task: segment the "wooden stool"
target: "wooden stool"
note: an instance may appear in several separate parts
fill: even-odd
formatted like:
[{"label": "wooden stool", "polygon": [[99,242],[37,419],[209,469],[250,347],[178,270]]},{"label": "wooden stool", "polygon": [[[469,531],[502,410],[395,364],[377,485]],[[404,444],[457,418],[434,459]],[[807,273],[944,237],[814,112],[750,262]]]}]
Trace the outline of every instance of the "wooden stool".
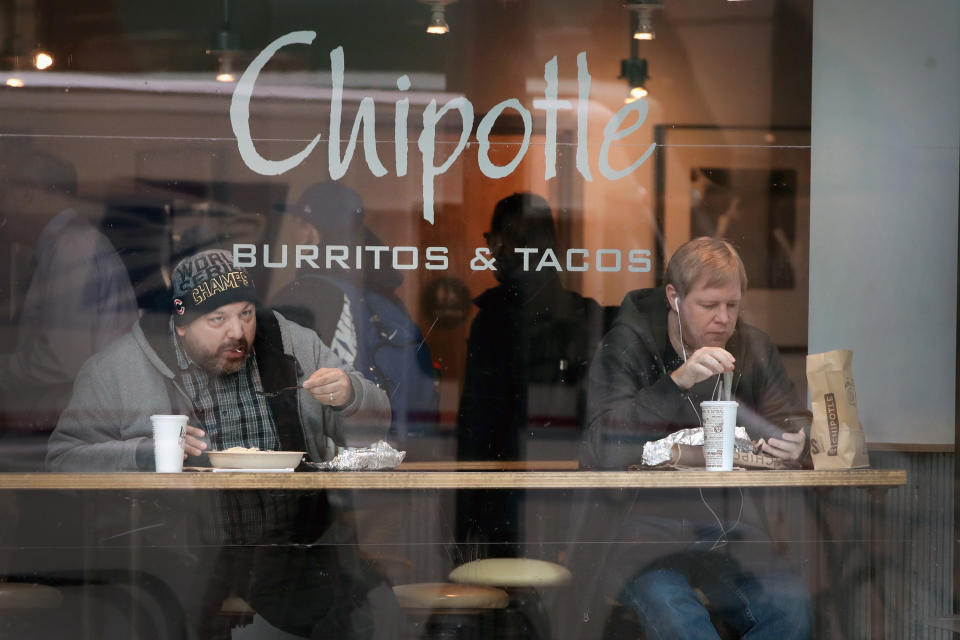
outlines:
[{"label": "wooden stool", "polygon": [[507,590],[510,596],[509,614],[520,619],[508,625],[512,629],[524,629],[523,633],[517,637],[533,637],[545,640],[550,638],[549,619],[536,588],[556,587],[570,583],[573,574],[565,567],[552,562],[529,558],[487,558],[466,563],[454,569],[448,576],[452,581],[460,583],[501,587]]},{"label": "wooden stool", "polygon": [[500,621],[496,613],[506,608],[509,601],[508,594],[503,590],[491,587],[450,583],[415,583],[394,586],[393,590],[400,605],[404,609],[408,623],[408,637],[427,640],[484,640],[488,638],[500,637],[497,631]]},{"label": "wooden stool", "polygon": [[565,585],[571,581],[572,574],[566,567],[552,562],[528,558],[487,558],[466,563],[454,569],[449,575],[450,580],[458,583],[504,587],[545,587]]}]

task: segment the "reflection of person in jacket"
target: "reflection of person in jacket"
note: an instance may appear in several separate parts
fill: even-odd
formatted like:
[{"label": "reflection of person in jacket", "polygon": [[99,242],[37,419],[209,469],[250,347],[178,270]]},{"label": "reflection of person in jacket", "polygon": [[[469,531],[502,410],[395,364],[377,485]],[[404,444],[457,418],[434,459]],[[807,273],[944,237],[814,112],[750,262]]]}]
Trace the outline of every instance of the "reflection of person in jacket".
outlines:
[{"label": "reflection of person in jacket", "polygon": [[[69,398],[74,378],[85,360],[131,328],[137,317],[137,302],[128,274],[117,252],[98,227],[87,207],[81,207],[76,198],[76,173],[71,164],[30,147],[13,161],[0,194],[0,226],[15,242],[33,247],[33,270],[18,318],[17,345],[10,353],[0,354],[0,405],[6,422],[0,466],[3,470],[38,470],[42,468],[46,442]],[[12,443],[12,455],[5,450]]]},{"label": "reflection of person in jacket", "polygon": [[[416,424],[433,424],[437,419],[438,395],[434,382],[431,354],[423,336],[396,293],[403,280],[401,272],[391,266],[389,257],[373,259],[364,247],[383,248],[383,241],[364,224],[364,205],[359,195],[347,186],[336,182],[316,183],[305,190],[296,203],[284,208],[284,212],[295,217],[297,244],[318,247],[319,257],[314,266],[304,265],[298,268],[296,279],[270,300],[270,305],[292,321],[314,330],[333,352],[387,392],[390,400],[393,422],[391,437],[402,447],[409,429]],[[364,255],[361,269],[351,258],[348,269],[337,261],[325,261],[325,248],[332,245]]]},{"label": "reflection of person in jacket", "polygon": [[[747,278],[737,252],[726,241],[699,237],[678,249],[667,268],[665,289],[634,291],[626,297],[613,327],[604,337],[591,367],[589,389],[589,425],[583,463],[594,468],[621,468],[641,462],[643,445],[683,428],[700,426],[699,402],[714,398],[721,373],[733,372],[733,398],[739,402],[738,421],[754,439],[765,438],[764,453],[795,462],[804,456],[806,435],[792,426],[809,419],[795,394],[774,345],[763,332],[737,321]],[[781,561],[755,522],[752,506],[734,491],[725,490],[689,495],[674,491],[662,494],[643,493],[633,505],[605,506],[619,513],[620,528],[613,528],[616,539],[649,542],[618,547],[604,562],[605,580],[637,614],[646,637],[697,638],[716,637],[710,618],[711,612],[737,633],[759,638],[806,638],[810,631],[810,608],[808,591]],[[705,594],[710,604],[709,613],[696,589]]]},{"label": "reflection of person in jacket", "polygon": [[[81,368],[73,395],[50,440],[48,463],[53,470],[97,471],[152,470],[151,414],[184,414],[190,417],[184,449],[190,464],[205,464],[204,451],[238,446],[268,450],[306,451],[312,461],[331,457],[330,442],[342,445],[363,436],[367,442],[385,434],[391,413],[385,393],[340,360],[311,332],[270,311],[258,311],[256,291],[246,271],[232,266],[232,256],[224,250],[208,250],[182,260],[173,271],[172,315],[161,318],[162,328],[140,324]],[[220,600],[239,588],[258,612],[279,627],[308,636],[320,622],[347,638],[371,637],[363,617],[351,613],[380,598],[387,611],[396,606],[389,591],[371,570],[339,547],[295,548],[283,543],[312,540],[331,526],[324,496],[301,497],[229,491],[192,523],[207,550],[228,544],[221,552],[223,560],[210,572],[177,574],[183,589],[202,589],[204,597],[184,598],[186,609],[216,593]],[[303,386],[269,398],[258,394],[292,386]],[[208,623],[210,612],[200,611],[195,620],[200,625]],[[209,551],[190,555],[202,563],[211,555]],[[278,598],[278,584],[288,597]],[[300,602],[294,592],[311,601]]]},{"label": "reflection of person in jacket", "polygon": [[[519,248],[535,248],[541,252],[558,248],[551,208],[541,196],[518,192],[499,201],[494,209],[490,230],[485,236],[495,262],[498,285],[475,298],[478,311],[470,330],[464,385],[457,419],[457,452],[459,460],[524,460],[537,455],[558,459],[575,458],[582,433],[586,376],[589,360],[602,332],[602,309],[596,302],[564,287],[555,269],[535,270],[536,260],[525,271]],[[461,492],[459,498],[458,539],[476,536],[493,541],[516,541],[519,514],[516,493],[492,497],[481,492]],[[503,529],[489,526],[497,518],[508,520]],[[503,509],[497,517],[485,512],[484,505],[493,510]]]}]

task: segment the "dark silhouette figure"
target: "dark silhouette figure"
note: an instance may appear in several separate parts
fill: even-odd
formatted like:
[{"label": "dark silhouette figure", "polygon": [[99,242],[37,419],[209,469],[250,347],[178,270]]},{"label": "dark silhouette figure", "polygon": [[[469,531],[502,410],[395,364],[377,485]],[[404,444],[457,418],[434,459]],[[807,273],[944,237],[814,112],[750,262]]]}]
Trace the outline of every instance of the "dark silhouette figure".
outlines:
[{"label": "dark silhouette figure", "polygon": [[[550,207],[544,199],[531,193],[516,193],[499,201],[494,210],[489,231],[484,234],[496,264],[499,285],[482,293],[474,302],[480,308],[470,330],[463,392],[459,408],[457,430],[458,456],[459,460],[524,460],[531,457],[576,458],[585,408],[585,383],[589,362],[603,330],[603,309],[593,300],[564,288],[555,269],[534,270],[538,260],[530,259],[527,270],[518,248],[557,249],[556,234]],[[520,528],[519,492],[502,492],[495,497],[474,491],[460,492],[458,500],[458,541],[516,542]],[[504,522],[503,529],[492,529],[494,523]]]}]

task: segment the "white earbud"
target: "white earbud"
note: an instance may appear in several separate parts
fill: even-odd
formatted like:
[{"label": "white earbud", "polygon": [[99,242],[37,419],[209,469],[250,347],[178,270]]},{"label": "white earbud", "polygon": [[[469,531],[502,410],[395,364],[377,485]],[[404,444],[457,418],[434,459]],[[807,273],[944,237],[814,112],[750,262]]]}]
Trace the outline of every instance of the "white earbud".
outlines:
[{"label": "white earbud", "polygon": [[687,359],[687,355],[685,351],[685,348],[682,335],[682,320],[680,315],[679,306],[679,295],[675,299],[675,307],[678,317],[678,326],[680,333],[680,337],[681,349],[684,362],[686,363]]}]

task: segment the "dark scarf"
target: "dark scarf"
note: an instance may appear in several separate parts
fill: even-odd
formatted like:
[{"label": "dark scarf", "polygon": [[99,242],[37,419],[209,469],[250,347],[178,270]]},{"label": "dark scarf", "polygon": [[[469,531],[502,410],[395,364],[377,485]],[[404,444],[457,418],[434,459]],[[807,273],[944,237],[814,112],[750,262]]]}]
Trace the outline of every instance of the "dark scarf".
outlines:
[{"label": "dark scarf", "polygon": [[[298,385],[298,376],[302,373],[294,355],[284,353],[279,321],[271,310],[257,308],[257,327],[253,347],[264,390],[269,392],[285,387]],[[276,425],[281,449],[289,451],[304,451],[306,447],[295,393],[284,393],[267,399]],[[171,371],[178,371],[177,360],[170,337],[169,316],[162,314],[146,314],[140,323],[148,342],[158,356]],[[179,391],[171,387],[176,380],[168,380],[167,385],[172,411],[186,415],[193,415],[193,409],[187,398]]]}]

